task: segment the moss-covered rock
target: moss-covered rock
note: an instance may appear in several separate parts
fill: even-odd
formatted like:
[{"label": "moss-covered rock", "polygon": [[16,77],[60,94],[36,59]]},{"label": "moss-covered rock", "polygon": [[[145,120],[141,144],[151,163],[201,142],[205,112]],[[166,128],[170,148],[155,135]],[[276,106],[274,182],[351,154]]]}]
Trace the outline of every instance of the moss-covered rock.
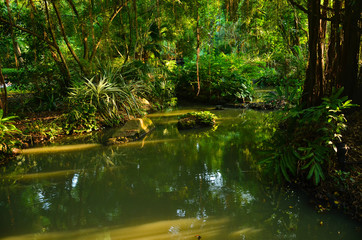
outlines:
[{"label": "moss-covered rock", "polygon": [[193,112],[185,114],[180,116],[177,124],[178,128],[179,129],[183,130],[184,129],[191,129],[214,126],[217,116],[212,113],[208,111],[203,111],[199,112]]},{"label": "moss-covered rock", "polygon": [[143,117],[145,118],[138,118],[127,121],[125,125],[119,129],[115,130],[115,131],[107,141],[108,146],[109,145],[118,144],[137,140],[142,138],[149,132],[154,129],[154,126],[152,121],[148,118]]}]

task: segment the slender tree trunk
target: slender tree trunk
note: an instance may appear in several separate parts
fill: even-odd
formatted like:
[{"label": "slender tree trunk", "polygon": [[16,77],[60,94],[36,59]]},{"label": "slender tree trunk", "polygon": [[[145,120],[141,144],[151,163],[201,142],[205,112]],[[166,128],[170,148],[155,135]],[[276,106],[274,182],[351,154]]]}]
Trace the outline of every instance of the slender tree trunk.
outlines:
[{"label": "slender tree trunk", "polygon": [[134,43],[134,58],[137,59],[139,58],[136,56],[140,55],[137,53],[138,32],[138,28],[137,13],[137,0],[133,0],[133,4],[132,4],[134,16],[133,25],[133,27],[135,29],[131,30],[134,31],[135,40]]},{"label": "slender tree trunk", "polygon": [[51,0],[52,4],[57,17],[61,32],[64,40],[68,48],[68,49],[80,68],[81,72],[86,75],[87,75],[87,73],[84,67],[71,45],[66,34],[65,29],[60,13],[57,5],[55,1],[56,0]]},{"label": "slender tree trunk", "polygon": [[[94,25],[93,10],[93,4],[94,6],[93,0],[89,0],[89,15],[90,25],[92,41],[92,44],[95,44],[95,33],[93,23]],[[89,51],[87,51],[85,57],[87,60],[89,57]]]},{"label": "slender tree trunk", "polygon": [[341,1],[339,0],[334,0],[333,6],[334,12],[334,17],[330,24],[329,43],[328,50],[328,54],[325,73],[326,75],[326,79],[329,83],[326,89],[326,94],[330,94],[332,91],[332,87],[336,87],[338,88],[342,86],[337,83],[337,75],[339,66],[341,50],[341,40],[340,21],[341,21],[340,17]]},{"label": "slender tree trunk", "polygon": [[159,1],[161,0],[157,0],[157,16],[158,14],[157,18],[157,22],[158,26],[159,36],[161,36],[161,16],[160,7],[160,3]]},{"label": "slender tree trunk", "polygon": [[[21,55],[21,52],[20,47],[17,41],[13,28],[14,23],[14,19],[12,15],[10,5],[9,0],[5,0],[5,3],[7,8],[9,20],[11,23],[10,28],[10,32],[12,40],[14,53],[15,58],[15,62],[17,69],[21,65],[23,65],[24,61]],[[19,63],[20,61],[20,64]]]},{"label": "slender tree trunk", "polygon": [[199,6],[199,0],[197,0],[196,5],[198,6],[196,7],[197,17],[196,27],[197,33],[197,58],[196,60],[197,76],[198,90],[196,95],[198,96],[200,92],[200,77],[199,70],[200,52],[200,23]]},{"label": "slender tree trunk", "polygon": [[4,116],[6,116],[8,111],[7,91],[6,82],[5,84],[5,79],[2,73],[2,69],[0,65],[0,86],[2,86],[1,91],[0,104],[0,108],[4,110],[3,111]]},{"label": "slender tree trunk", "polygon": [[[32,31],[35,31],[36,27],[36,24],[34,20],[34,13],[37,13],[37,10],[34,4],[33,0],[29,0],[30,6],[29,8],[30,12],[30,17],[32,25]],[[35,46],[33,50],[34,54],[34,61],[36,64],[37,60],[37,49]],[[32,36],[34,37],[32,38],[34,42],[36,41],[36,37]]]},{"label": "slender tree trunk", "polygon": [[109,19],[104,24],[102,28],[102,32],[99,38],[98,39],[97,43],[94,44],[91,55],[89,59],[90,63],[92,61],[95,56],[99,46],[101,42],[107,33],[109,29],[109,27],[113,21],[114,19],[123,8],[128,2],[127,0],[126,2],[122,3],[121,4],[113,13]]},{"label": "slender tree trunk", "polygon": [[[50,16],[47,2],[48,1],[44,0],[45,11],[46,13],[46,17],[48,24],[49,29],[53,41],[51,45],[49,48],[52,54],[51,54],[54,60],[58,65],[63,77],[64,81],[60,84],[63,92],[67,91],[66,90],[70,85],[71,74],[65,58],[62,53],[56,41],[56,38],[52,22]],[[56,51],[57,52],[60,58],[60,62],[55,52]],[[46,35],[45,32],[44,35]]]},{"label": "slender tree trunk", "polygon": [[129,48],[127,53],[128,53],[126,57],[125,62],[127,61],[129,57],[132,53],[132,49],[136,49],[132,46],[133,42],[133,36],[132,32],[133,27],[133,23],[131,15],[131,10],[129,6],[128,8],[128,12],[127,10],[128,15],[129,27]]},{"label": "slender tree trunk", "polygon": [[[324,69],[325,63],[325,45],[326,37],[327,21],[323,19],[320,20],[319,33],[319,39],[317,47],[318,49],[317,72],[316,77],[318,86],[316,87],[318,90],[317,101],[321,101],[320,100],[324,95],[324,89],[326,85]],[[327,17],[327,9],[323,8],[321,15],[322,19]],[[329,0],[324,0],[324,2],[323,6],[328,7]]]},{"label": "slender tree trunk", "polygon": [[88,32],[87,32],[84,19],[82,19],[79,15],[78,11],[73,1],[74,0],[67,0],[73,12],[76,16],[77,20],[80,24],[81,30],[81,39],[83,46],[83,59],[88,59],[89,54],[88,53]]},{"label": "slender tree trunk", "polygon": [[230,4],[229,0],[226,0],[226,22],[228,22],[230,13]]}]

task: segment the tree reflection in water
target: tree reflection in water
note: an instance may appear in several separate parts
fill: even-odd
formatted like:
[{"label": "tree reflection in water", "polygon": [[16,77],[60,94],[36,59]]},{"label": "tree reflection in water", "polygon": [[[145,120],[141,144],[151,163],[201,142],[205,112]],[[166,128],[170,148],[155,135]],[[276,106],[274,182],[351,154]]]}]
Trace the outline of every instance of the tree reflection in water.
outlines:
[{"label": "tree reflection in water", "polygon": [[186,110],[163,115],[161,114],[150,116],[158,128],[142,141],[111,147],[101,147],[80,151],[27,155],[21,156],[14,165],[2,170],[0,181],[0,238],[17,239],[187,239],[194,239],[194,235],[201,235],[204,240],[223,239],[311,239],[316,235],[321,239],[332,236],[336,229],[354,236],[353,224],[348,221],[337,220],[338,225],[331,223],[321,228],[317,223],[321,220],[296,192],[269,187],[258,180],[256,161],[261,157],[259,150],[274,131],[273,113],[264,113],[252,111],[231,110],[217,111],[219,119],[216,128],[203,130],[178,132],[175,121]]}]

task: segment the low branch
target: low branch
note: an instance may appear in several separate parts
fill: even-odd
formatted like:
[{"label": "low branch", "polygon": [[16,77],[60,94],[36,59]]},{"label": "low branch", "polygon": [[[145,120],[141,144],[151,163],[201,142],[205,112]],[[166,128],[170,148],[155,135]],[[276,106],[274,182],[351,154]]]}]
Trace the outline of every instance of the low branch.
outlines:
[{"label": "low branch", "polygon": [[114,19],[122,9],[124,7],[128,4],[129,0],[127,0],[118,7],[111,16],[108,21],[103,27],[101,34],[97,42],[94,46],[90,57],[90,61],[92,61],[93,57],[94,57],[97,50],[103,38],[109,27]]},{"label": "low branch", "polygon": [[8,24],[20,30],[36,37],[40,40],[43,41],[49,45],[53,47],[56,47],[54,43],[46,39],[45,37],[38,34],[33,31],[30,30],[22,27],[11,22],[1,17],[0,18],[0,22],[2,22],[6,24]]},{"label": "low branch", "polygon": [[308,14],[309,14],[309,11],[304,7],[298,3],[297,3],[293,0],[288,0],[288,2],[300,10]]},{"label": "low branch", "polygon": [[[293,0],[288,0],[289,3],[294,6],[298,9],[309,15],[310,14],[312,14],[312,12],[307,9],[298,3],[297,3]],[[319,16],[318,14],[319,19],[327,21],[333,21],[335,18],[335,16],[328,18],[330,17],[324,17],[319,14]],[[330,8],[325,8],[325,10],[332,10],[330,11],[334,10]],[[322,8],[323,8],[322,4],[321,7]],[[316,15],[315,13],[314,15]]]},{"label": "low branch", "polygon": [[58,7],[55,1],[51,1],[55,12],[57,17],[61,32],[63,36],[63,38],[71,54],[75,60],[78,64],[82,72],[82,73],[86,74],[84,67],[80,61],[80,60],[72,47],[68,39],[66,34],[64,25],[62,21]]}]

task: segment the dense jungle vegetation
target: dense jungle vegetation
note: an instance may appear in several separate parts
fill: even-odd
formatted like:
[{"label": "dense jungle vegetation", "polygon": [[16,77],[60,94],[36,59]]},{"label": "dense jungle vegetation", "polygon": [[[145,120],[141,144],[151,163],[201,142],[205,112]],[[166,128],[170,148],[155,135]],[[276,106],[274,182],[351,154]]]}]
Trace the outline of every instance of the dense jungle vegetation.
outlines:
[{"label": "dense jungle vegetation", "polygon": [[[240,106],[259,102],[271,108],[282,108],[281,121],[271,144],[263,149],[267,156],[260,166],[274,179],[292,182],[301,180],[317,185],[330,177],[351,192],[360,193],[360,172],[357,164],[344,167],[343,143],[346,124],[345,109],[361,104],[361,24],[362,1],[355,0],[136,0],[5,0],[0,3],[0,82],[1,86],[0,113],[0,158],[3,162],[12,155],[12,147],[25,147],[35,141],[50,140],[59,135],[86,132],[121,125],[130,117],[143,115],[151,109],[156,110],[172,107],[185,100],[211,104],[231,104]],[[348,142],[354,146],[350,151],[356,161],[361,161],[360,117],[352,117],[354,126]],[[264,88],[273,90],[261,98],[258,93]],[[341,162],[336,162],[338,148]]]}]

